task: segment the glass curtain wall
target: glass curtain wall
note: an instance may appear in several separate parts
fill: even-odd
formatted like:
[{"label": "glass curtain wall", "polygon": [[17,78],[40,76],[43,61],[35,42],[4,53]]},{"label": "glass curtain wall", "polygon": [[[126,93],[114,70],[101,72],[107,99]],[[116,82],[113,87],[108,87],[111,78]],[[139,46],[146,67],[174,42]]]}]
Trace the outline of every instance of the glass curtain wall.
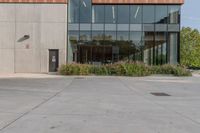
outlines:
[{"label": "glass curtain wall", "polygon": [[176,5],[92,5],[91,0],[69,0],[69,6],[68,10],[69,14],[68,33],[68,62],[74,62],[94,64],[98,65],[105,64],[114,63],[120,61],[141,61],[147,64],[152,65],[159,65],[169,63],[176,64],[178,59],[179,42],[180,18],[180,6]]}]

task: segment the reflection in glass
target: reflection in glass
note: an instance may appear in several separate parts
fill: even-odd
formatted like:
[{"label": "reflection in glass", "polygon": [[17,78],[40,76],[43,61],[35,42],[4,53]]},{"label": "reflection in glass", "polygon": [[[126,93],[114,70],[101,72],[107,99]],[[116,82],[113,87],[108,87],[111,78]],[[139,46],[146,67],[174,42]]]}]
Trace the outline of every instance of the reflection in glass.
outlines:
[{"label": "reflection in glass", "polygon": [[170,24],[178,24],[180,21],[180,16],[179,18],[180,14],[180,6],[170,5],[172,6],[168,6],[169,21]]},{"label": "reflection in glass", "polygon": [[144,63],[151,65],[153,64],[153,58],[154,44],[154,32],[145,32],[144,35],[144,46],[145,44],[144,49],[144,55],[143,60],[144,58]]},{"label": "reflection in glass", "polygon": [[142,40],[142,32],[130,32],[130,43],[131,49],[130,53],[132,57],[133,60],[136,61],[143,61],[143,50],[144,46]]},{"label": "reflection in glass", "polygon": [[118,61],[119,49],[119,48],[114,46],[116,43],[116,32],[114,31],[105,31],[105,38],[104,36],[105,42],[104,40],[105,44],[105,63],[111,63],[115,61]]},{"label": "reflection in glass", "polygon": [[118,17],[117,15],[118,20],[117,23],[122,24],[129,24],[129,6],[127,5],[121,5],[119,6],[118,7],[118,11],[117,9],[118,13]]},{"label": "reflection in glass", "polygon": [[[116,38],[116,32],[114,31],[105,31],[105,41],[115,42]],[[105,44],[106,44],[106,43],[105,42]]]},{"label": "reflection in glass", "polygon": [[103,45],[104,37],[104,32],[102,31],[93,31],[92,34],[92,44],[95,45]]},{"label": "reflection in glass", "polygon": [[158,65],[165,64],[166,62],[167,54],[166,56],[167,50],[166,52],[167,48],[166,50],[167,44],[166,46],[167,42],[166,37],[166,33],[164,32],[156,32],[155,35],[155,54],[156,52],[155,57],[156,65]]},{"label": "reflection in glass", "polygon": [[134,24],[138,24],[142,23],[142,6],[138,5],[131,5],[130,8],[130,23]]},{"label": "reflection in glass", "polygon": [[178,48],[177,49],[178,45],[178,33],[169,33],[168,39],[169,45],[169,52],[168,50],[169,56],[169,60],[170,64],[177,64],[177,60],[178,58],[177,54]]},{"label": "reflection in glass", "polygon": [[81,31],[80,34],[80,41],[81,45],[82,43],[87,45],[88,44],[91,42],[91,32],[89,31]]},{"label": "reflection in glass", "polygon": [[152,5],[144,5],[143,8],[143,23],[154,23],[155,21],[154,8],[154,6]]},{"label": "reflection in glass", "polygon": [[69,3],[69,23],[78,23],[79,21],[79,0],[70,0]]},{"label": "reflection in glass", "polygon": [[161,6],[157,5],[156,8],[156,23],[162,24],[166,24],[167,22],[167,17],[168,19],[167,12],[167,6]]},{"label": "reflection in glass", "polygon": [[117,9],[115,5],[106,5],[105,8],[105,23],[112,23],[110,24],[115,23],[116,23],[117,17],[116,13],[117,15]]},{"label": "reflection in glass", "polygon": [[90,23],[91,21],[91,0],[80,0],[80,22],[83,23]]},{"label": "reflection in glass", "polygon": [[159,65],[167,63],[176,64],[178,56],[178,46],[179,33],[180,6],[174,5],[90,5],[92,4],[91,0],[69,0],[69,19],[68,52],[68,57],[69,62],[75,61],[81,63],[86,63],[98,65],[109,63],[112,63],[120,61],[141,61],[147,64],[152,65]]},{"label": "reflection in glass", "polygon": [[68,44],[68,62],[70,62],[70,63],[74,61],[76,62],[77,60],[77,53],[76,55],[77,51],[77,46],[79,38],[79,32],[75,31],[69,31],[68,36],[69,39]]},{"label": "reflection in glass", "polygon": [[104,6],[102,5],[93,5],[92,8],[92,22],[95,23],[104,23]]},{"label": "reflection in glass", "polygon": [[114,60],[114,62],[121,61],[129,61],[130,44],[129,41],[129,32],[122,31],[118,31],[117,34],[117,41],[115,45],[115,48],[116,46],[119,50],[119,54],[118,52],[115,56],[116,57],[114,58],[119,60]]}]

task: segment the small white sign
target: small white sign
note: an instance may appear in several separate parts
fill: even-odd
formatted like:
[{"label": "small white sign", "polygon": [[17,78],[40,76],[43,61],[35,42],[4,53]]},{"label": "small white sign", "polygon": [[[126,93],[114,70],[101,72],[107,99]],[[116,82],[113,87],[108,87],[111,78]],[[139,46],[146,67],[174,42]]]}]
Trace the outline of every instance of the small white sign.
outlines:
[{"label": "small white sign", "polygon": [[56,62],[56,57],[54,56],[52,56],[52,62]]}]

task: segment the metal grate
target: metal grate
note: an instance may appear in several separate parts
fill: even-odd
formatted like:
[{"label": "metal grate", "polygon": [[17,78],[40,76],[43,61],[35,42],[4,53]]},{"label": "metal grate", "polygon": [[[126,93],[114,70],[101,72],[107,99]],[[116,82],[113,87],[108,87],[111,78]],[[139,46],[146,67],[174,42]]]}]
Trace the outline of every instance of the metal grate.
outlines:
[{"label": "metal grate", "polygon": [[172,96],[168,94],[167,93],[159,92],[152,92],[151,94],[155,96]]}]

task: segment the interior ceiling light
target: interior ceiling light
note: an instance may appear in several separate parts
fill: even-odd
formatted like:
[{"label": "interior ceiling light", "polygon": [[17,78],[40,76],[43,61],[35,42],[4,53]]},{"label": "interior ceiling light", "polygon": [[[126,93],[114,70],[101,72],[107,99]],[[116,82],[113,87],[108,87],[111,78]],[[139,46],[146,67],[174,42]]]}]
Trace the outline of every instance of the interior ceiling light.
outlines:
[{"label": "interior ceiling light", "polygon": [[140,9],[140,7],[138,6],[134,17],[137,18],[138,13]]},{"label": "interior ceiling light", "polygon": [[82,2],[84,6],[84,7],[88,7],[87,6],[84,0],[82,0]]},{"label": "interior ceiling light", "polygon": [[115,9],[113,5],[112,7],[113,19],[115,19]]}]

